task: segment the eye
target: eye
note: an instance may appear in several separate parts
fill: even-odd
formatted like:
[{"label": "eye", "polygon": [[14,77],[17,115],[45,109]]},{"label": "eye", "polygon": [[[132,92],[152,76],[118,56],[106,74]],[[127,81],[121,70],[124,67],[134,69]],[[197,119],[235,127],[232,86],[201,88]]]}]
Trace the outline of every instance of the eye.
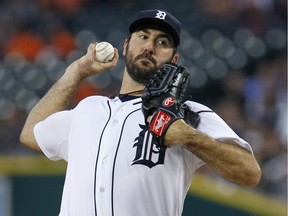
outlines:
[{"label": "eye", "polygon": [[157,42],[158,45],[162,47],[168,47],[169,46],[169,42],[168,39],[164,38],[160,39],[158,39]]},{"label": "eye", "polygon": [[143,40],[147,39],[149,37],[147,35],[143,34],[142,34],[138,36],[140,37],[139,38]]}]

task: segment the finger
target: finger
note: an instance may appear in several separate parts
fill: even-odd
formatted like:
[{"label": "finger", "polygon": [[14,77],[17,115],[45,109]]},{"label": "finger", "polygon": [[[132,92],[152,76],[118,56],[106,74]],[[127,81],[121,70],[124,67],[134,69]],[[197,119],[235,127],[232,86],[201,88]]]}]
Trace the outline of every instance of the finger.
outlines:
[{"label": "finger", "polygon": [[95,51],[95,45],[98,43],[90,43],[87,49],[87,53],[93,53],[94,55]]},{"label": "finger", "polygon": [[105,63],[99,63],[102,65],[106,67],[107,68],[115,67],[118,61],[119,57],[118,49],[116,48],[114,48],[114,56],[112,60]]},{"label": "finger", "polygon": [[118,49],[114,47],[114,56],[111,62],[112,64],[116,65],[116,63],[117,63],[119,58],[119,54]]}]

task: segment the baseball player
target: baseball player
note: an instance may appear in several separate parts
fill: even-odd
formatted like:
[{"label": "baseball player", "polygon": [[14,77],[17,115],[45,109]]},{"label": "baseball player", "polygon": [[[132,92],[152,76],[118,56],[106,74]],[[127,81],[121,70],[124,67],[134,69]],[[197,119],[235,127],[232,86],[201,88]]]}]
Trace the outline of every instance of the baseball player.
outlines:
[{"label": "baseball player", "polygon": [[151,9],[139,12],[129,28],[131,35],[124,41],[123,54],[126,63],[120,93],[112,98],[104,96],[91,96],[84,99],[72,110],[64,110],[81,82],[88,77],[102,73],[116,66],[119,56],[116,47],[113,61],[105,63],[97,62],[94,58],[94,44],[90,44],[85,55],[68,66],[64,74],[35,106],[29,114],[20,137],[21,142],[35,151],[41,151],[51,160],[67,160],[67,170],[59,216],[181,216],[183,204],[194,173],[201,165],[206,164],[215,172],[227,180],[240,185],[256,186],[262,174],[249,144],[238,136],[219,116],[206,106],[186,99],[186,93],[189,70],[176,64],[180,55],[176,53],[180,40],[181,23],[167,11]]}]

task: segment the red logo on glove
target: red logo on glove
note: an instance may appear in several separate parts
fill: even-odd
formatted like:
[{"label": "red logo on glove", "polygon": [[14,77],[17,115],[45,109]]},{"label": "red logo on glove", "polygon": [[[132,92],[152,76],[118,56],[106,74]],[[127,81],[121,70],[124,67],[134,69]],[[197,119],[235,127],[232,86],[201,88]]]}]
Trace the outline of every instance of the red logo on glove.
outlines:
[{"label": "red logo on glove", "polygon": [[166,113],[161,111],[159,111],[159,112],[155,114],[155,116],[152,121],[150,125],[150,131],[159,136],[163,136],[162,135],[169,123],[172,119],[173,118]]},{"label": "red logo on glove", "polygon": [[163,106],[167,107],[172,106],[175,102],[175,98],[173,97],[169,97],[165,99],[162,104],[163,104]]}]

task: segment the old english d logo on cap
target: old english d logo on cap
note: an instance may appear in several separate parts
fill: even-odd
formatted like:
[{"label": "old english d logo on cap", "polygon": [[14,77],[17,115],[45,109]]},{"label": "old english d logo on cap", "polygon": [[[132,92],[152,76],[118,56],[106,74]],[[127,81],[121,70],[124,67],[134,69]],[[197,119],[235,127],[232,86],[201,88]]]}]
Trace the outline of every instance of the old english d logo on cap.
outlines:
[{"label": "old english d logo on cap", "polygon": [[163,11],[158,10],[158,14],[157,12],[155,18],[157,18],[165,20],[166,15],[167,14]]},{"label": "old english d logo on cap", "polygon": [[153,10],[148,10],[140,11],[137,15],[136,19],[131,23],[129,29],[130,33],[132,33],[139,30],[147,28],[158,28],[163,31],[171,35],[175,44],[175,46],[178,46],[180,42],[180,36],[182,25],[180,21],[168,12],[164,10],[152,9]]}]

